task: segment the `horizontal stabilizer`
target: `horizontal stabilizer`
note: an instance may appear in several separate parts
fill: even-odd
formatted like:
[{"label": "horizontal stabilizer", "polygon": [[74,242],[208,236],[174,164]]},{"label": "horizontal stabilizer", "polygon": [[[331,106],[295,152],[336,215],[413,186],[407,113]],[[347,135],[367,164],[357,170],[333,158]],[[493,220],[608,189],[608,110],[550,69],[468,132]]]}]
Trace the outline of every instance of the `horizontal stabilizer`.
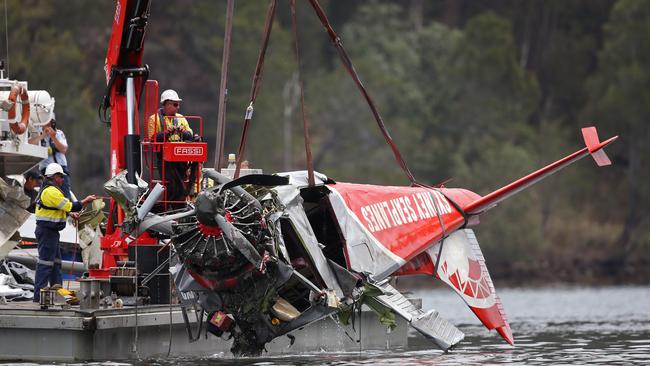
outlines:
[{"label": "horizontal stabilizer", "polygon": [[453,325],[441,317],[437,311],[433,310],[425,312],[417,308],[404,296],[397,290],[387,283],[378,285],[386,294],[377,297],[377,300],[384,305],[392,309],[397,314],[409,322],[411,326],[426,337],[431,340],[442,350],[446,351],[456,345],[464,338],[464,334]]},{"label": "horizontal stabilizer", "polygon": [[615,136],[601,143],[598,136],[597,131],[595,127],[586,127],[581,130],[586,145],[590,153],[594,159],[598,166],[612,165],[610,160],[604,151],[603,148],[618,138],[618,136]]}]

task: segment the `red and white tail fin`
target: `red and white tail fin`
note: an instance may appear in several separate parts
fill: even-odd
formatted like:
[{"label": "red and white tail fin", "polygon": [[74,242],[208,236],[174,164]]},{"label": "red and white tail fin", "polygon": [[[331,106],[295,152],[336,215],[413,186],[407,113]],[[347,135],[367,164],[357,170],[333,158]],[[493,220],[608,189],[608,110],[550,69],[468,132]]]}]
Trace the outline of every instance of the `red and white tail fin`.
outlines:
[{"label": "red and white tail fin", "polygon": [[470,215],[479,214],[495,206],[502,201],[562,169],[589,154],[591,155],[599,166],[610,165],[611,162],[605,153],[603,148],[611,143],[619,137],[617,136],[610,138],[603,142],[600,142],[595,127],[587,127],[582,129],[582,133],[586,147],[571,154],[534,172],[488,194],[463,207],[464,212]]},{"label": "red and white tail fin", "polygon": [[588,149],[598,166],[602,166],[611,165],[611,162],[605,152],[602,148],[610,143],[618,137],[618,136],[611,138],[606,141],[602,143],[599,140],[596,128],[594,127],[586,127],[581,130],[586,145]]}]

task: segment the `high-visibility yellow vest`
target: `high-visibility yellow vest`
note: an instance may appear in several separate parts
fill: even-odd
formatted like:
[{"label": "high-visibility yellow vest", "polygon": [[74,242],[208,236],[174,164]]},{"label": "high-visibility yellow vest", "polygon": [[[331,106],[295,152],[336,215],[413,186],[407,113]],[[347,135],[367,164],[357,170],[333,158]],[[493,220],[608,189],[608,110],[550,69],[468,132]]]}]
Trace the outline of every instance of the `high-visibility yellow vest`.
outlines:
[{"label": "high-visibility yellow vest", "polygon": [[66,222],[67,215],[72,210],[73,206],[72,202],[67,198],[65,197],[63,192],[59,187],[52,185],[47,185],[40,193],[36,203],[35,217],[37,221],[60,222]]},{"label": "high-visibility yellow vest", "polygon": [[178,113],[174,116],[162,116],[165,121],[165,127],[161,126],[160,120],[159,113],[151,115],[148,120],[147,130],[149,139],[153,140],[155,138],[155,134],[165,132],[169,128],[174,126],[179,127],[193,135],[193,132],[189,125],[188,121],[182,115]]}]

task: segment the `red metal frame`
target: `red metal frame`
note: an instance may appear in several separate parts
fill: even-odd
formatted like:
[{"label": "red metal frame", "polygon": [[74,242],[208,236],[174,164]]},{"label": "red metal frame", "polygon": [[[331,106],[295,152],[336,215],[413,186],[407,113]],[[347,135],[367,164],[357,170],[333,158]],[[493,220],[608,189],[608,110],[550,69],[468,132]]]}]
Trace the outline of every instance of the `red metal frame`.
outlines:
[{"label": "red metal frame", "polygon": [[[161,184],[166,188],[168,183],[165,179],[165,166],[164,162],[197,162],[196,171],[196,178],[194,183],[186,182],[188,184],[194,184],[196,193],[200,187],[200,176],[201,170],[208,157],[207,151],[208,147],[206,142],[157,142],[149,139],[150,132],[145,127],[146,135],[142,143],[142,148],[144,165],[148,168],[149,184],[151,188],[157,183]],[[203,121],[201,116],[183,116],[188,122],[193,131],[196,129],[191,126],[198,126],[198,136],[203,139]],[[182,203],[186,201],[174,201],[168,200],[167,188],[163,194],[162,204],[164,208],[173,203]],[[156,174],[158,168],[156,162],[156,155],[162,159],[162,170]],[[152,135],[158,134],[156,125]],[[150,116],[157,112],[157,108],[155,111],[146,115]],[[166,132],[164,131],[164,140],[166,140]]]},{"label": "red metal frame", "polygon": [[[127,103],[125,89],[125,81],[123,77],[115,78],[110,84],[114,69],[122,67],[142,67],[143,49],[136,51],[128,51],[122,48],[123,35],[128,27],[126,23],[127,14],[133,14],[137,1],[129,0],[117,0],[112,29],[104,67],[107,84],[111,85],[109,92],[111,113],[111,133],[110,160],[111,178],[126,168],[124,152],[124,137],[128,134],[127,117]],[[123,212],[112,198],[109,205],[110,213],[105,236],[101,237],[100,247],[103,251],[102,269],[92,271],[94,276],[101,277],[108,277],[107,269],[116,265],[116,261],[128,259],[128,242],[118,225],[123,221]],[[139,126],[138,111],[139,99],[143,85],[143,77],[135,78],[136,116],[135,125]],[[135,128],[139,133],[139,127]]]},{"label": "red metal frame", "polygon": [[[127,168],[124,153],[124,138],[128,135],[127,102],[125,90],[126,74],[113,72],[118,70],[143,68],[144,47],[133,47],[129,50],[125,43],[137,6],[142,6],[143,2],[136,0],[117,0],[112,29],[107,52],[104,69],[107,83],[110,87],[109,93],[111,113],[111,137],[110,156],[111,178]],[[149,180],[151,185],[156,183],[154,172],[155,166],[153,159],[155,153],[163,153],[166,143],[159,143],[149,140],[147,128],[148,116],[157,112],[159,93],[158,83],[154,80],[145,80],[144,74],[133,74],[135,91],[135,134],[141,135],[141,161],[149,163]],[[102,268],[90,271],[93,277],[108,277],[110,268],[117,265],[117,261],[128,260],[128,245],[144,245],[157,244],[158,240],[144,233],[135,239],[123,233],[119,227],[125,215],[112,198],[109,207],[110,213],[105,236],[101,240],[100,247],[103,251]],[[185,161],[197,162],[197,176],[198,178],[203,162],[207,161],[207,143],[193,142],[185,146],[194,148],[201,147],[202,153],[200,157],[186,155]],[[203,124],[200,116],[184,116],[188,120],[198,120],[199,137],[203,135]],[[143,94],[145,102],[143,119],[140,115],[139,106]],[[173,158],[174,147],[172,153],[171,161],[181,161],[180,156]],[[168,202],[165,192],[164,200],[165,208]],[[178,151],[187,154],[188,149]],[[144,128],[140,129],[140,123],[144,123]],[[200,184],[197,177],[197,190]],[[167,182],[161,179],[163,186]],[[160,177],[164,177],[163,170]],[[142,14],[137,16],[147,17]]]}]

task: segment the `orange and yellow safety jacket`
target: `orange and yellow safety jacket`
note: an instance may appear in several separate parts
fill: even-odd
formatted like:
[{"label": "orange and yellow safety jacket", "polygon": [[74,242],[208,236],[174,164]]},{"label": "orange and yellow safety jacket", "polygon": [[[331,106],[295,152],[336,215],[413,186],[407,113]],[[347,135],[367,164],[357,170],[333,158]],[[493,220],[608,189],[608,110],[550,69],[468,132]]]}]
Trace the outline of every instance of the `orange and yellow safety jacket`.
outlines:
[{"label": "orange and yellow safety jacket", "polygon": [[[156,135],[163,133],[168,129],[172,127],[178,127],[192,135],[193,132],[184,116],[178,113],[174,116],[163,116],[165,123],[164,127],[161,125],[160,120],[161,113],[157,113],[151,115],[148,120],[147,130],[150,140],[156,140]],[[168,141],[180,141],[183,139],[179,136],[169,136]]]}]

